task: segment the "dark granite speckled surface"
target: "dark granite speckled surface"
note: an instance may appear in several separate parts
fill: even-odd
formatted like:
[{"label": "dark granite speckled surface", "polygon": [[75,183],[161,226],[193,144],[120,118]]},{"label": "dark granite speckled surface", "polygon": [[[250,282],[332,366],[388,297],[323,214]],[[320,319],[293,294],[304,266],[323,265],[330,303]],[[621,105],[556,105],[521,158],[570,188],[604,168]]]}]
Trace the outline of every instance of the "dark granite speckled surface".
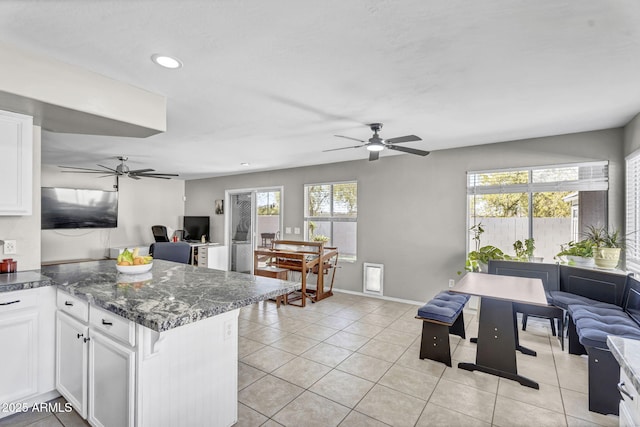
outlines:
[{"label": "dark granite speckled surface", "polygon": [[42,275],[36,271],[20,271],[15,273],[10,273],[0,274],[0,292],[6,292],[13,291],[36,288],[46,286],[51,286],[52,282],[49,278]]},{"label": "dark granite speckled surface", "polygon": [[220,271],[154,259],[152,271],[138,275],[125,275],[118,273],[113,260],[44,266],[40,273],[50,278],[58,288],[90,303],[159,332],[164,331],[294,291],[301,287],[298,283],[233,272]]}]

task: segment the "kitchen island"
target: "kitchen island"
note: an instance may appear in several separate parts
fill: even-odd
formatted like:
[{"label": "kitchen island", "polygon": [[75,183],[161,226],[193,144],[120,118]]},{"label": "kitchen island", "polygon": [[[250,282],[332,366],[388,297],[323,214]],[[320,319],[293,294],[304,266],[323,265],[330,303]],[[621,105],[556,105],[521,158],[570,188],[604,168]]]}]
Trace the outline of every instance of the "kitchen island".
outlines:
[{"label": "kitchen island", "polygon": [[250,304],[288,293],[301,287],[296,283],[232,272],[207,269],[155,259],[151,272],[135,275],[117,274],[113,260],[46,266],[41,271],[57,288],[56,339],[56,389],[93,425],[177,426],[184,425],[231,426],[237,421],[237,329],[239,309]]}]

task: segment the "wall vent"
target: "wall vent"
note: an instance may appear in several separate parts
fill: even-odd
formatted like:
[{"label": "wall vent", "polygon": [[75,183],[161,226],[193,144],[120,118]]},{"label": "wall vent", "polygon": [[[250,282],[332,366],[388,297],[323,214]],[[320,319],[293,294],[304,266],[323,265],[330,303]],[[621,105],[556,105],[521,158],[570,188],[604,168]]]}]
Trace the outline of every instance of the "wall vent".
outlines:
[{"label": "wall vent", "polygon": [[364,270],[363,273],[363,292],[369,294],[373,294],[381,296],[383,295],[383,288],[384,266],[383,264],[369,263],[365,262],[363,265]]}]

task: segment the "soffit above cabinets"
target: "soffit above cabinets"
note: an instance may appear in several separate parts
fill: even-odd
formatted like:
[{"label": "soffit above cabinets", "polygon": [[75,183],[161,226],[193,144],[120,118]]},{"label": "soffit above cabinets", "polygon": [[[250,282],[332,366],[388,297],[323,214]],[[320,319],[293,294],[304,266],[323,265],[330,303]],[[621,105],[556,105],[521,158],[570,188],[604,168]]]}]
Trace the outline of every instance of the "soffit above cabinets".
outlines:
[{"label": "soffit above cabinets", "polygon": [[3,58],[3,65],[0,69],[0,109],[26,114],[34,117],[34,124],[40,125],[43,129],[54,132],[142,138],[166,131],[166,97],[120,82],[90,71],[54,60],[33,55],[0,43],[0,54]]}]

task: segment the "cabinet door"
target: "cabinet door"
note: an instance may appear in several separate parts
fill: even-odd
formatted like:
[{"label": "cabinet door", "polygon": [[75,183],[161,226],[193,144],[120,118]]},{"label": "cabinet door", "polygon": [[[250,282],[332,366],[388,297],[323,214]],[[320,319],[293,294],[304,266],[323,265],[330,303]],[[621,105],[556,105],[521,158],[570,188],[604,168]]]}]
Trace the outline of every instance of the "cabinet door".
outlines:
[{"label": "cabinet door", "polygon": [[91,329],[89,347],[89,414],[88,421],[95,426],[108,426],[121,427],[134,425],[134,392],[135,354],[134,350],[115,341],[102,334]]},{"label": "cabinet door", "polygon": [[57,318],[56,327],[56,388],[83,418],[87,418],[87,368],[88,354],[86,340],[88,336],[88,327],[65,313],[59,311],[55,314]]},{"label": "cabinet door", "polygon": [[0,110],[0,190],[2,194],[0,201],[0,215],[31,215],[32,211],[33,147],[33,122],[32,117]]},{"label": "cabinet door", "polygon": [[2,346],[0,353],[0,402],[13,402],[28,396],[36,394],[38,390],[37,376],[38,372],[37,362],[38,346],[38,313],[37,306],[20,310],[14,310],[0,313],[0,342]]}]

